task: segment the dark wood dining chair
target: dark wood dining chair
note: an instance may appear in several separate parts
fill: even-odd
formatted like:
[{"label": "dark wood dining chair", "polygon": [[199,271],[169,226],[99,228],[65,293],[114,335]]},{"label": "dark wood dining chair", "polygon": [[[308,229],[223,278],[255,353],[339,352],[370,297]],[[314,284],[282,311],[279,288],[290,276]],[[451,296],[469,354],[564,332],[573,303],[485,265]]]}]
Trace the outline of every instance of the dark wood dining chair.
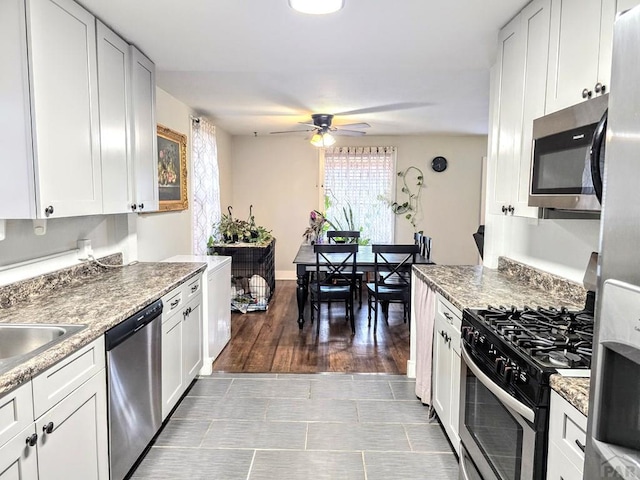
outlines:
[{"label": "dark wood dining chair", "polygon": [[371,325],[371,313],[374,312],[374,334],[377,328],[378,310],[382,310],[388,324],[388,309],[390,303],[403,303],[403,321],[407,321],[407,314],[410,310],[411,284],[411,268],[416,259],[416,255],[420,252],[420,245],[413,244],[389,245],[372,245],[372,251],[374,255],[374,283],[367,283],[368,301],[368,324]]},{"label": "dark wood dining chair", "polygon": [[341,301],[345,302],[345,317],[350,321],[352,334],[355,334],[355,321],[353,303],[356,278],[356,260],[358,249],[358,245],[354,243],[347,244],[317,244],[313,246],[316,257],[316,265],[313,285],[310,289],[310,298],[311,322],[314,322],[314,314],[317,310],[318,318],[317,331],[319,334],[321,313],[320,304],[324,302]]},{"label": "dark wood dining chair", "polygon": [[426,258],[427,260],[431,260],[432,242],[432,238],[423,234],[421,238],[421,242],[420,244],[421,248],[420,252],[422,256]]},{"label": "dark wood dining chair", "polygon": [[[360,237],[360,231],[352,230],[331,230],[327,232],[327,238],[329,243],[355,243],[357,244]],[[363,282],[364,272],[358,271],[356,273],[356,282],[359,306],[360,308],[362,305],[362,300]]]}]

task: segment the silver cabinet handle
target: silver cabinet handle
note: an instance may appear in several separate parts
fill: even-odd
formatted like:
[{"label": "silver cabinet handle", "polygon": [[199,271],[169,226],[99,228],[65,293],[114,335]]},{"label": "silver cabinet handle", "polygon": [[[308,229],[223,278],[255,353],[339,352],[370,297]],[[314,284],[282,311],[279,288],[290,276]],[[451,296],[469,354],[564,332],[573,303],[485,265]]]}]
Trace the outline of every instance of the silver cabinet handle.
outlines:
[{"label": "silver cabinet handle", "polygon": [[599,82],[595,85],[594,91],[595,90],[596,93],[600,93],[604,94],[606,90],[606,86],[603,84]]},{"label": "silver cabinet handle", "polygon": [[582,90],[582,98],[584,99],[591,98],[592,94],[593,94],[592,91],[586,88]]},{"label": "silver cabinet handle", "polygon": [[193,293],[197,291],[198,289],[198,285],[195,285],[191,287],[191,293]]},{"label": "silver cabinet handle", "polygon": [[179,305],[180,301],[180,299],[176,299],[176,300],[170,303],[170,308],[173,309]]}]

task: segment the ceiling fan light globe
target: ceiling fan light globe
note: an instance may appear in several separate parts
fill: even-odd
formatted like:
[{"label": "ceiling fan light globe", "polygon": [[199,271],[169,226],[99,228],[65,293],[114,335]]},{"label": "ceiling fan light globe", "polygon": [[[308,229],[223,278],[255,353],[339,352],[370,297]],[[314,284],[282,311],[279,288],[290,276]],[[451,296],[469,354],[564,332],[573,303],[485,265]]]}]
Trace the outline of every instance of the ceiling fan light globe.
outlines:
[{"label": "ceiling fan light globe", "polygon": [[311,137],[310,143],[314,146],[318,147],[322,147],[324,146],[322,134],[316,133]]},{"label": "ceiling fan light globe", "polygon": [[322,135],[323,141],[323,146],[331,146],[335,144],[336,142],[335,138],[330,133],[326,133]]},{"label": "ceiling fan light globe", "polygon": [[344,0],[288,0],[290,7],[302,13],[318,15],[333,13],[343,8],[344,4]]}]

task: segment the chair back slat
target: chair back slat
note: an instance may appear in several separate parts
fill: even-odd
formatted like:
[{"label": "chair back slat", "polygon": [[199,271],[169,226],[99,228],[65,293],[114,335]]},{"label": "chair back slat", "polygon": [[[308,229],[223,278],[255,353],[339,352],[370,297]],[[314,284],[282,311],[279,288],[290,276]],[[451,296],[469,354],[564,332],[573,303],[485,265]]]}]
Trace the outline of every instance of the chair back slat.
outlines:
[{"label": "chair back slat", "polygon": [[431,237],[424,235],[422,235],[421,240],[420,247],[421,245],[421,255],[424,256],[427,260],[431,260],[431,256],[432,238]]},{"label": "chair back slat", "polygon": [[345,241],[340,243],[358,243],[358,239],[360,238],[360,231],[350,230],[331,230],[327,232],[327,237],[330,243],[337,243],[335,239],[344,239]]},{"label": "chair back slat", "polygon": [[376,285],[383,285],[391,283],[395,285],[406,286],[410,286],[410,275],[411,267],[415,262],[417,254],[420,253],[420,245],[412,244],[400,244],[392,245],[378,244],[372,246],[372,250],[374,257],[375,281]]},{"label": "chair back slat", "polygon": [[313,246],[316,257],[316,279],[318,286],[321,281],[325,282],[335,280],[345,281],[355,286],[356,259],[358,248],[358,244],[317,244]]}]

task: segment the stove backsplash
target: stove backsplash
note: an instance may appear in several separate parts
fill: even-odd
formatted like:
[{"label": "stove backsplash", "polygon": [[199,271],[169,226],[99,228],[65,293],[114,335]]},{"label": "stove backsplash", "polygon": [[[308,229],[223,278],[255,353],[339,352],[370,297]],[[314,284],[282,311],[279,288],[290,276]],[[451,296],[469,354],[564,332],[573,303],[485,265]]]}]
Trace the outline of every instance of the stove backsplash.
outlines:
[{"label": "stove backsplash", "polygon": [[565,299],[569,302],[580,304],[585,304],[587,297],[587,290],[581,285],[577,283],[550,273],[542,271],[530,266],[511,259],[506,257],[499,257],[498,262],[498,270],[508,276],[516,278],[520,281],[530,285],[534,288],[541,289],[547,291],[555,296]]}]

